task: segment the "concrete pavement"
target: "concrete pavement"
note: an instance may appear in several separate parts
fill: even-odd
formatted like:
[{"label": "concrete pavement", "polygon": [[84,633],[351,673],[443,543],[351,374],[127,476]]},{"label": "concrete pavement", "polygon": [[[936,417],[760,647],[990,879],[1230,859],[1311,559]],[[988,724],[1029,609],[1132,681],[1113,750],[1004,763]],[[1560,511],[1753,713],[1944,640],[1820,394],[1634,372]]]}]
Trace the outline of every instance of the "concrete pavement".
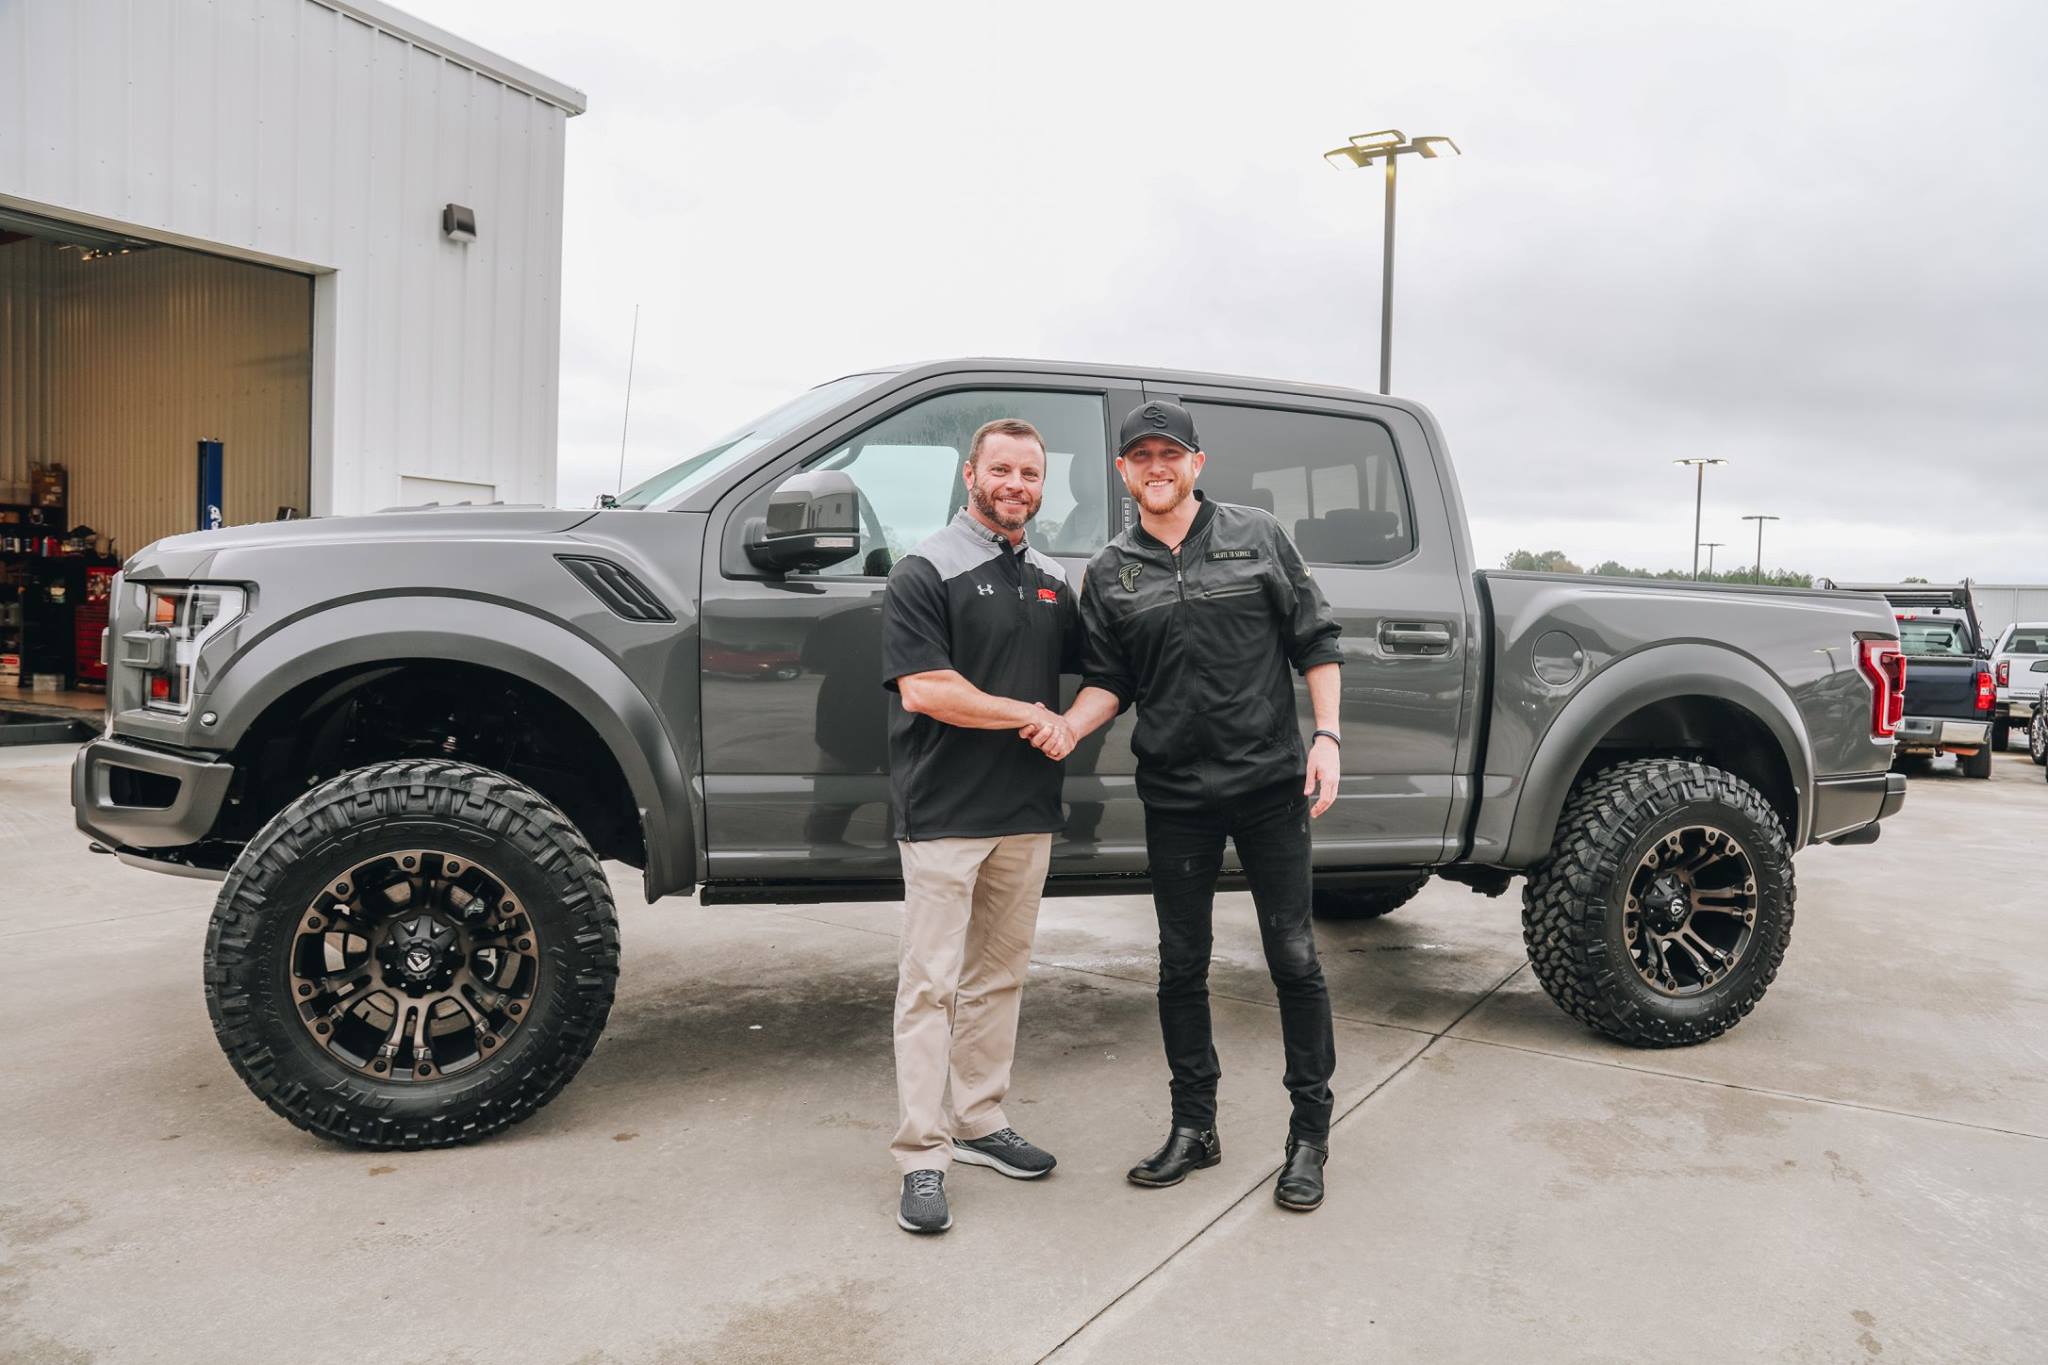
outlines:
[{"label": "concrete pavement", "polygon": [[1168,1112],[1152,1002],[1150,905],[1132,897],[1047,901],[1026,1004],[1011,1119],[1062,1158],[1052,1178],[1028,1184],[956,1167],[954,1232],[918,1240],[896,1230],[886,1142],[895,1117],[887,1035],[895,948],[892,904],[732,909],[639,901],[634,874],[614,868],[626,955],[618,1003],[592,1062],[552,1106],[506,1135],[469,1149],[407,1155],[355,1153],[299,1134],[246,1093],[215,1048],[199,989],[199,956],[214,885],[132,870],[88,853],[69,823],[63,751],[0,751],[0,1360],[551,1362],[1353,1360],[2041,1360],[2048,1346],[2048,927],[2035,912],[2048,784],[2022,754],[2003,756],[1989,784],[1937,769],[1874,847],[1803,853],[1798,918],[1784,971],[1752,1018],[1703,1048],[1644,1053],[1611,1045],[1558,1013],[1522,967],[1517,904],[1437,883],[1387,921],[1319,930],[1340,1027],[1331,1201],[1309,1217],[1270,1204],[1286,1117],[1277,1021],[1246,897],[1222,898],[1215,961],[1225,1162],[1171,1191],[1137,1191],[1120,1174],[1163,1135]]}]

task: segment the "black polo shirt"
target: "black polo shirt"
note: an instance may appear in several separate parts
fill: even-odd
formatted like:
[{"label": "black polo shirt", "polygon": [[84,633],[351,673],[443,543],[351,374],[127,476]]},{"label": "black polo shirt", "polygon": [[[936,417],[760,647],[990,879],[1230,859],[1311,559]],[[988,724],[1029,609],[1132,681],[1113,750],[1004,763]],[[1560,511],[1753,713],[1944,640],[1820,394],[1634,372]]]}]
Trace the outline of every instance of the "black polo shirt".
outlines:
[{"label": "black polo shirt", "polygon": [[890,768],[896,837],[909,840],[1051,832],[1061,829],[1061,767],[1010,729],[984,730],[957,727],[903,709],[896,681],[907,674],[953,669],[984,693],[1059,708],[1059,674],[1078,671],[1080,633],[1077,607],[1061,564],[1025,544],[1015,548],[964,511],[898,561],[889,577],[883,608],[883,683],[891,694],[889,725]]}]

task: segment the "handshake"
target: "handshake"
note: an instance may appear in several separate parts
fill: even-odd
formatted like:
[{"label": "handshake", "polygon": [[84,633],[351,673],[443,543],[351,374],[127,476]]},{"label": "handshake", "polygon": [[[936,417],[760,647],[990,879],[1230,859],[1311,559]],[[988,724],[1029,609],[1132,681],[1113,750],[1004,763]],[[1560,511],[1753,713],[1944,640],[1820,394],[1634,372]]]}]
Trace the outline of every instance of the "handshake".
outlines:
[{"label": "handshake", "polygon": [[1018,735],[1053,760],[1062,760],[1072,753],[1080,738],[1066,717],[1045,707],[1042,703],[1032,703],[1036,718],[1019,728]]}]

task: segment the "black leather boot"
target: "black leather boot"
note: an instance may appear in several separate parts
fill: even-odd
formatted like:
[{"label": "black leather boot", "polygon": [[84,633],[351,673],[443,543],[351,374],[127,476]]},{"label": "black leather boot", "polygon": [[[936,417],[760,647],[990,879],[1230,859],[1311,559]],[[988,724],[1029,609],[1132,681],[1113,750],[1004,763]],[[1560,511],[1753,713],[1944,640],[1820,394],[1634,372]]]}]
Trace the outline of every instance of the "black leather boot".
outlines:
[{"label": "black leather boot", "polygon": [[1179,1184],[1191,1171],[1211,1167],[1220,1162],[1221,1151],[1219,1135],[1213,1129],[1205,1130],[1174,1126],[1163,1146],[1126,1174],[1131,1183],[1148,1187],[1164,1187]]},{"label": "black leather boot", "polygon": [[1277,1179],[1274,1197],[1277,1204],[1286,1209],[1303,1212],[1312,1211],[1321,1205],[1325,1196],[1324,1167],[1328,1156],[1327,1148],[1290,1136],[1286,1146],[1286,1160]]}]

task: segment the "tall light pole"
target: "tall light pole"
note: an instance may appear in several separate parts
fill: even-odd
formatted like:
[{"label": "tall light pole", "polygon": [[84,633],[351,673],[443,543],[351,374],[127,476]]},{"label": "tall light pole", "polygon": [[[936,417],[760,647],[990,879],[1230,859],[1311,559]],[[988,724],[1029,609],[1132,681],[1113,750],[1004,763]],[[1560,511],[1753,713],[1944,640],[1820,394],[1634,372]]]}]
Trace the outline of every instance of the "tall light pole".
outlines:
[{"label": "tall light pole", "polygon": [[1385,163],[1384,188],[1383,262],[1380,356],[1380,393],[1390,393],[1391,312],[1393,284],[1397,158],[1404,154],[1416,153],[1428,159],[1461,154],[1453,139],[1443,136],[1426,136],[1411,140],[1401,131],[1393,129],[1353,136],[1348,144],[1325,153],[1324,157],[1334,168],[1365,168],[1377,160]]},{"label": "tall light pole", "polygon": [[1700,548],[1706,548],[1708,555],[1707,575],[1710,579],[1713,574],[1713,551],[1727,543],[1721,542],[1702,542]]},{"label": "tall light pole", "polygon": [[1708,465],[1725,465],[1728,461],[1722,458],[1685,458],[1674,460],[1674,464],[1695,466],[1697,471],[1696,484],[1696,505],[1692,576],[1696,582],[1699,577],[1699,559],[1701,516],[1704,470]]},{"label": "tall light pole", "polygon": [[1768,521],[1782,519],[1776,515],[1756,514],[1742,516],[1742,519],[1755,521],[1757,525],[1757,545],[1755,567],[1755,582],[1761,586],[1762,543],[1763,539],[1764,523]]}]

